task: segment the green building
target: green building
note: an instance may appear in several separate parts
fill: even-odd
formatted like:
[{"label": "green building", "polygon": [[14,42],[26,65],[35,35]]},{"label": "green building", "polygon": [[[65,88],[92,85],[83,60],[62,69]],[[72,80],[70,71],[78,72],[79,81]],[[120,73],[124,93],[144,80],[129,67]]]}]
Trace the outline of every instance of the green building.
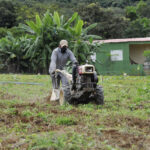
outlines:
[{"label": "green building", "polygon": [[99,51],[95,54],[95,66],[98,73],[104,75],[120,75],[125,73],[129,75],[144,75],[143,65],[145,60],[145,56],[144,58],[143,53],[146,50],[150,50],[150,38],[130,38],[128,39],[118,39],[104,40],[100,40],[94,41],[101,44]]}]

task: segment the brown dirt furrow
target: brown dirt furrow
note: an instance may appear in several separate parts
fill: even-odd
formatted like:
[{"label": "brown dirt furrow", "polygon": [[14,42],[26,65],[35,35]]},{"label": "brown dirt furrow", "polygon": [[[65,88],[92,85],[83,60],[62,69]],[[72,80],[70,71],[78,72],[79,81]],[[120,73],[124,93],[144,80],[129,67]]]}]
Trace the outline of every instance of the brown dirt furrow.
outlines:
[{"label": "brown dirt furrow", "polygon": [[132,148],[133,145],[137,145],[135,146],[140,149],[147,150],[148,147],[150,142],[150,138],[145,137],[147,136],[141,135],[136,135],[123,132],[118,132],[120,131],[113,129],[109,129],[111,130],[102,130],[102,137],[101,135],[100,140],[104,141],[107,140],[109,144],[117,147],[129,149]]},{"label": "brown dirt furrow", "polygon": [[[150,132],[150,119],[145,120],[131,116],[118,116],[111,118],[111,116],[107,117],[103,122],[105,126],[106,125],[108,127],[116,127],[116,126],[125,124],[130,127],[135,127],[140,130],[143,129],[144,129],[148,132]],[[99,122],[96,123],[99,124]]]},{"label": "brown dirt furrow", "polygon": [[0,99],[5,100],[11,100],[17,97],[16,95],[12,95],[8,93],[5,93],[0,91]]},{"label": "brown dirt furrow", "polygon": [[73,115],[84,116],[90,114],[88,113],[74,109],[68,111],[64,111],[53,109],[51,110],[49,110],[49,112],[55,114],[68,115]]},{"label": "brown dirt furrow", "polygon": [[31,107],[36,107],[36,104],[34,103],[23,103],[21,104],[17,104],[13,105],[13,107],[18,108]]}]

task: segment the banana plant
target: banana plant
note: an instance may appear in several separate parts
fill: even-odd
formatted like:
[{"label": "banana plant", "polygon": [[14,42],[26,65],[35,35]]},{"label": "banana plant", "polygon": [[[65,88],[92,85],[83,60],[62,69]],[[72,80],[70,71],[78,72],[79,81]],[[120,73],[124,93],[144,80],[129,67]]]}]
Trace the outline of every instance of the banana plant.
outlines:
[{"label": "banana plant", "polygon": [[92,35],[88,35],[87,33],[93,28],[98,24],[96,24],[90,25],[90,26],[84,29],[84,21],[80,19],[78,13],[74,13],[67,21],[63,15],[59,16],[58,12],[54,12],[54,14],[52,14],[47,11],[44,15],[42,19],[41,19],[39,15],[36,15],[35,20],[35,22],[31,21],[27,21],[26,24],[20,24],[19,28],[20,28],[27,32],[27,36],[31,43],[30,47],[27,47],[26,50],[25,57],[30,58],[30,61],[34,69],[33,71],[36,72],[42,72],[47,73],[49,65],[50,60],[50,56],[52,52],[53,49],[57,47],[59,42],[61,39],[65,39],[69,41],[71,50],[75,53],[75,55],[80,63],[85,62],[87,55],[91,55],[91,50],[87,41],[91,41],[96,38],[100,38],[100,37]]},{"label": "banana plant", "polygon": [[80,17],[77,17],[76,22],[74,26],[69,28],[69,31],[72,33],[73,37],[73,43],[75,43],[71,45],[73,45],[72,48],[75,55],[79,61],[81,63],[85,63],[85,59],[86,60],[90,61],[90,57],[94,52],[92,48],[91,50],[92,45],[91,45],[94,39],[101,39],[101,37],[96,35],[88,35],[88,32],[97,26],[97,24],[92,24],[84,29],[84,24],[83,20],[80,19]]},{"label": "banana plant", "polygon": [[[30,60],[34,62],[35,58],[38,67],[40,67],[35,70],[36,73],[41,67],[41,71],[43,68],[45,73],[47,72],[50,59],[50,56],[53,49],[58,46],[59,41],[63,38],[67,39],[71,38],[71,36],[70,32],[66,29],[73,21],[76,18],[77,14],[76,12],[66,23],[65,23],[63,15],[60,17],[58,13],[59,12],[54,12],[53,16],[52,14],[51,14],[47,11],[42,20],[39,16],[40,15],[36,15],[36,17],[35,22],[31,21],[27,21],[26,24],[20,24],[20,28],[27,32],[28,34],[28,36],[33,42],[27,50],[26,53],[26,57],[30,57]],[[38,55],[40,54],[41,56]]]},{"label": "banana plant", "polygon": [[29,47],[30,43],[30,42],[25,35],[25,37],[20,37],[19,39],[15,39],[12,35],[13,34],[9,33],[8,34],[4,39],[3,37],[0,41],[0,61],[1,59],[3,63],[3,67],[9,69],[7,68],[11,68],[12,64],[15,68],[14,69],[15,72],[20,72],[24,70],[25,69],[29,69],[28,64],[29,66],[28,60],[29,59],[24,57],[25,53],[25,49],[28,44]]}]

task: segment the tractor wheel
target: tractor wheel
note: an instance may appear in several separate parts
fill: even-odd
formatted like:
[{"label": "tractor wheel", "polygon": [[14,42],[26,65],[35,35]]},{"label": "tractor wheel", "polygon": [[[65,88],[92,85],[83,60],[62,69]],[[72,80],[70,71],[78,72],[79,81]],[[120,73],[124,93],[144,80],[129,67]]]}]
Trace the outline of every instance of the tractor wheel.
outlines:
[{"label": "tractor wheel", "polygon": [[69,102],[71,96],[70,92],[70,88],[62,88],[60,91],[59,103],[60,105],[64,105]]},{"label": "tractor wheel", "polygon": [[101,105],[105,104],[104,103],[104,97],[103,90],[102,86],[98,86],[96,87],[96,91],[95,100],[96,104]]}]

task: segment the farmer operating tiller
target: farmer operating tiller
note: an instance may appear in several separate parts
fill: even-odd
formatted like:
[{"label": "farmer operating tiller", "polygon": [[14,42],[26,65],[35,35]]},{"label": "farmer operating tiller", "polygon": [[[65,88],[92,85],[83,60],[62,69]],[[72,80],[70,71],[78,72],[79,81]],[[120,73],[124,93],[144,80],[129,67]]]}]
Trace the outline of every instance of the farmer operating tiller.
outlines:
[{"label": "farmer operating tiller", "polygon": [[[97,104],[103,104],[104,102],[103,90],[101,86],[97,85],[98,81],[97,72],[96,74],[95,67],[92,65],[87,64],[80,66],[79,66],[76,59],[74,55],[68,48],[68,43],[66,40],[62,40],[61,42],[60,40],[60,46],[54,50],[51,57],[51,61],[49,71],[52,79],[53,89],[51,99],[51,101],[54,101],[59,100],[59,103],[62,105],[66,103],[74,104],[83,103],[87,103],[93,101]],[[73,64],[72,75],[68,73],[64,70],[64,67],[69,59],[71,60]],[[60,86],[60,80],[62,83],[61,89]]]},{"label": "farmer operating tiller", "polygon": [[[58,72],[56,74],[56,70],[58,69],[63,71],[66,64],[70,59],[73,65],[73,70],[76,70],[77,66],[77,64],[78,64],[76,59],[74,55],[71,50],[68,49],[68,42],[65,40],[61,40],[59,44],[59,48],[58,46],[57,48],[53,50],[51,57],[51,61],[49,69],[49,71],[52,81],[53,90],[52,94],[51,101],[54,101],[59,100],[59,96],[60,80],[62,84],[63,89],[64,88],[65,88],[70,85],[69,84],[67,77]],[[73,88],[75,87],[75,83],[73,83]],[[75,78],[75,76],[73,77]],[[75,79],[73,80],[75,81]]]}]

